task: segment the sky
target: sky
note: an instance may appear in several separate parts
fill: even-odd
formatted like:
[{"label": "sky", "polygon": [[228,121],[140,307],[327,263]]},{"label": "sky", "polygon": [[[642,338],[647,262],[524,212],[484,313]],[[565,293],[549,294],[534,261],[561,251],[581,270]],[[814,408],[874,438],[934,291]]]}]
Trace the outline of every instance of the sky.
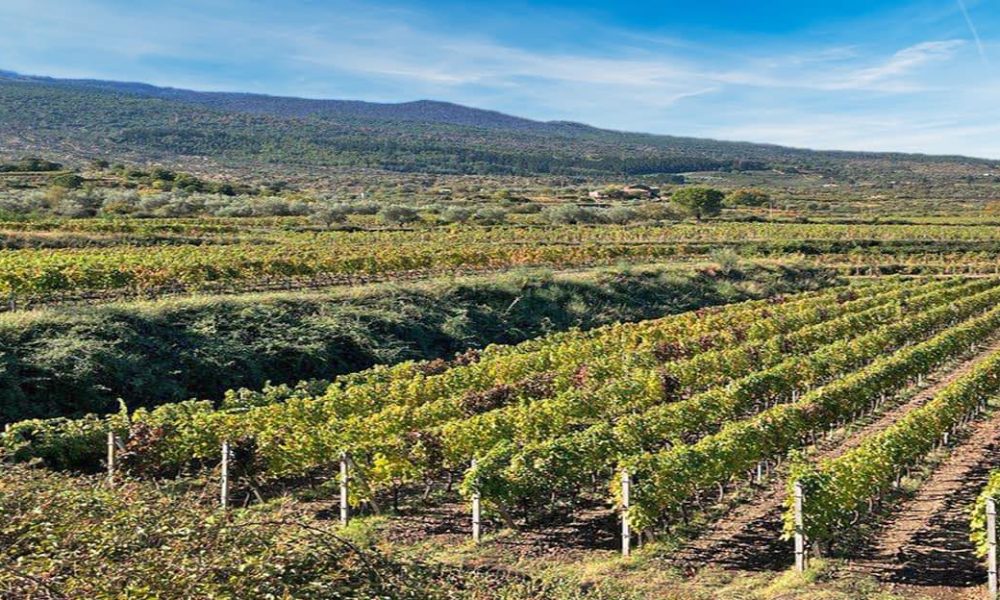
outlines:
[{"label": "sky", "polygon": [[189,89],[392,102],[434,98],[541,120],[571,120],[613,129],[772,143],[811,148],[961,154],[1000,159],[1000,0],[942,0],[914,2],[884,0],[794,1],[548,1],[269,0],[0,0],[0,68],[33,75],[137,81]]}]

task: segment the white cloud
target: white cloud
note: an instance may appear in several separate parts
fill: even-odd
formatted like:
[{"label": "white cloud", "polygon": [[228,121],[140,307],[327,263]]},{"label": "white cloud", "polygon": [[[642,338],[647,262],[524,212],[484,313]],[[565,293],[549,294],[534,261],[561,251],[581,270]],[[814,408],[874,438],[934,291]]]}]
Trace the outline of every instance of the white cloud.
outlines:
[{"label": "white cloud", "polygon": [[902,77],[931,62],[943,61],[953,57],[958,48],[965,43],[961,40],[944,40],[923,42],[903,49],[897,52],[884,63],[857,71],[840,81],[833,84],[833,89],[855,89],[875,86]]},{"label": "white cloud", "polygon": [[962,114],[950,114],[932,118],[914,113],[862,115],[842,115],[834,113],[806,114],[779,111],[752,123],[705,129],[700,135],[738,139],[747,139],[797,147],[834,150],[893,151],[924,153],[971,154],[1000,158],[1000,123],[996,114],[973,117]]}]

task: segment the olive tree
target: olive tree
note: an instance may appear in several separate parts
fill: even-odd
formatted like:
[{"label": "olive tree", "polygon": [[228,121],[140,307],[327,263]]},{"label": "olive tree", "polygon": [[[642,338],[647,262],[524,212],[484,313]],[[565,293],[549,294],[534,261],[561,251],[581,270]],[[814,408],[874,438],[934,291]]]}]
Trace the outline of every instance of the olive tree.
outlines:
[{"label": "olive tree", "polygon": [[724,193],[716,189],[704,187],[688,187],[675,191],[671,198],[672,203],[687,215],[694,216],[696,220],[720,214],[724,197]]},{"label": "olive tree", "polygon": [[767,205],[770,201],[770,195],[766,192],[759,189],[746,188],[734,190],[726,196],[726,203],[730,206],[749,206],[758,207]]}]

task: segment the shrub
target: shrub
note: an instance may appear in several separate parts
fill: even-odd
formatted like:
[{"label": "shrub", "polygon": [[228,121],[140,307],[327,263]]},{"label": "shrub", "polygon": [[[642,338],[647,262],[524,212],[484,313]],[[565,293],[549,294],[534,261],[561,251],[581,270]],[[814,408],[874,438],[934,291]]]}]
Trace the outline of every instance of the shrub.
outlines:
[{"label": "shrub", "polygon": [[474,212],[470,209],[462,207],[453,207],[448,209],[447,209],[441,213],[441,219],[446,223],[464,223],[470,220],[473,216]]},{"label": "shrub", "polygon": [[498,225],[504,223],[507,217],[507,214],[504,210],[495,208],[483,208],[475,212],[474,218],[476,222],[485,225]]},{"label": "shrub", "polygon": [[767,205],[770,201],[771,197],[767,192],[757,189],[746,188],[735,190],[726,195],[725,201],[728,206],[750,206],[757,207]]},{"label": "shrub", "polygon": [[377,214],[383,223],[391,225],[400,225],[417,221],[419,217],[418,213],[414,210],[407,207],[395,205],[383,207]]},{"label": "shrub", "polygon": [[572,204],[564,204],[562,205],[548,207],[543,211],[543,215],[546,221],[552,224],[581,224],[598,222],[600,219],[595,212]]},{"label": "shrub", "polygon": [[678,221],[682,216],[672,207],[668,204],[662,203],[647,203],[638,207],[636,211],[641,218],[654,221]]},{"label": "shrub", "polygon": [[334,224],[338,223],[342,223],[346,221],[348,217],[348,209],[342,205],[323,205],[314,210],[309,217],[310,221],[328,228]]},{"label": "shrub", "polygon": [[50,181],[53,186],[69,189],[77,189],[81,187],[84,181],[83,177],[74,173],[64,173],[66,174],[55,175]]},{"label": "shrub", "polygon": [[608,222],[613,224],[624,225],[639,219],[639,213],[628,207],[618,206],[608,209],[604,214],[604,219]]},{"label": "shrub", "polygon": [[346,532],[312,516],[308,510],[286,499],[223,515],[205,495],[189,488],[197,483],[184,480],[157,485],[124,480],[113,488],[103,485],[100,477],[74,477],[21,466],[10,466],[0,481],[0,594],[5,598],[158,598],[163,600],[193,598],[423,598],[420,566],[394,562],[343,537]]}]

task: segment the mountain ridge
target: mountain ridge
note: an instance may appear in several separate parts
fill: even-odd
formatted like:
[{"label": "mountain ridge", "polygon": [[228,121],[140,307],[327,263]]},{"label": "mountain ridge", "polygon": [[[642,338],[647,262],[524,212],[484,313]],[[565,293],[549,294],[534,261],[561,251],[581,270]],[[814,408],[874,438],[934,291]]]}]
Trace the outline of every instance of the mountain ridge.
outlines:
[{"label": "mountain ridge", "polygon": [[705,170],[799,170],[843,176],[876,168],[913,174],[916,164],[970,170],[995,167],[1000,161],[965,156],[819,150],[778,145],[609,130],[575,122],[534,120],[438,100],[380,103],[357,100],[313,99],[238,92],[202,92],[142,83],[44,77],[0,70],[0,138],[25,150],[43,151],[49,146],[83,153],[91,151],[168,160],[174,157],[206,157],[232,164],[268,163],[305,166],[368,167],[411,172],[499,174],[637,175]]}]

